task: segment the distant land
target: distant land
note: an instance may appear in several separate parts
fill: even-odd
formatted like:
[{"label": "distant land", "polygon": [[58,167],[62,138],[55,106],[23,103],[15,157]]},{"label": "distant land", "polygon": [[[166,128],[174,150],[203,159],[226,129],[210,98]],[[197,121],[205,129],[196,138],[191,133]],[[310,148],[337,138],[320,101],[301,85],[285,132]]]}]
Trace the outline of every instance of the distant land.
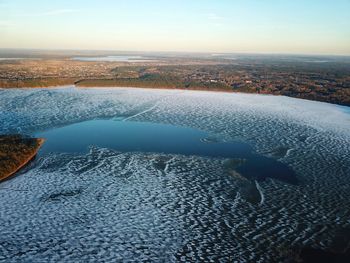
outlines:
[{"label": "distant land", "polygon": [[342,56],[273,55],[251,54],[215,54],[193,53],[154,53],[103,51],[66,51],[24,50],[0,49],[0,88],[39,88],[68,85],[75,85],[79,87],[133,87],[202,90],[254,93],[280,95],[332,103],[350,106],[350,57]]}]

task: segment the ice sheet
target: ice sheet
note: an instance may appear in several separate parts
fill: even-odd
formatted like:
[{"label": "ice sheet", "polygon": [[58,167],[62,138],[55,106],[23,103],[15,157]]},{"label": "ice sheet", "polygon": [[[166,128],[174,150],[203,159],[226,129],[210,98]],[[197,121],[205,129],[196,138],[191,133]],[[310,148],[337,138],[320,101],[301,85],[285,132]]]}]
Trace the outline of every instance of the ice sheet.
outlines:
[{"label": "ice sheet", "polygon": [[0,90],[0,133],[22,132],[30,135],[38,131],[86,120],[112,118],[171,124],[199,129],[214,134],[223,139],[249,141],[257,152],[272,156],[289,165],[296,171],[300,185],[292,185],[272,180],[259,183],[259,191],[263,192],[264,200],[261,204],[253,204],[247,201],[240,188],[242,180],[225,171],[224,160],[185,156],[136,153],[119,153],[108,149],[92,148],[88,154],[79,156],[60,154],[46,156],[36,160],[20,175],[0,185],[0,259],[7,262],[56,261],[106,262],[121,259],[125,261],[144,261],[149,260],[153,262],[229,260],[257,262],[277,261],[290,252],[290,248],[307,245],[322,248],[331,248],[335,232],[350,227],[350,116],[340,107],[325,103],[275,96],[168,90],[132,89],[84,89],[67,88],[63,89]]}]

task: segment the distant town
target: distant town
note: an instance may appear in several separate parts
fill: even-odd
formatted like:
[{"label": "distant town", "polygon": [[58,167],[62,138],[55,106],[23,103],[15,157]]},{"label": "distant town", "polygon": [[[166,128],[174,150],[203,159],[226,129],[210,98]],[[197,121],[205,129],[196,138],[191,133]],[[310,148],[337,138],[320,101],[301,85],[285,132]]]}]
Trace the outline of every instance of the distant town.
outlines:
[{"label": "distant town", "polygon": [[281,95],[333,103],[350,106],[350,57],[279,56],[275,55],[183,54],[138,54],[137,59],[130,54],[91,52],[78,53],[72,52],[57,52],[0,50],[0,88],[47,87],[67,85],[76,85],[82,87],[135,87],[184,89],[255,93]]}]

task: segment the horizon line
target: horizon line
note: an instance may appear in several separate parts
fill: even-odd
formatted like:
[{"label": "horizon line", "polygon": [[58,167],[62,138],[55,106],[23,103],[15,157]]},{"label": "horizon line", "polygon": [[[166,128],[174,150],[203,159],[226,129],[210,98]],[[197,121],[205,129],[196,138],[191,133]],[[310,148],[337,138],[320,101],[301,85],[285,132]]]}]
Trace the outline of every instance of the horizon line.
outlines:
[{"label": "horizon line", "polygon": [[262,52],[254,51],[256,52],[246,51],[233,51],[229,52],[207,51],[183,51],[169,50],[165,51],[143,50],[130,50],[108,49],[95,49],[73,48],[20,48],[4,47],[0,47],[0,50],[7,50],[30,51],[84,51],[89,52],[87,51],[98,52],[109,52],[132,53],[163,53],[168,54],[166,53],[175,54],[199,54],[216,55],[220,56],[221,55],[233,55],[231,54],[240,55],[274,55],[279,56],[277,55],[298,56],[325,56],[332,57],[330,56],[339,57],[350,57],[350,53],[348,54],[326,53],[309,53],[287,52]]}]

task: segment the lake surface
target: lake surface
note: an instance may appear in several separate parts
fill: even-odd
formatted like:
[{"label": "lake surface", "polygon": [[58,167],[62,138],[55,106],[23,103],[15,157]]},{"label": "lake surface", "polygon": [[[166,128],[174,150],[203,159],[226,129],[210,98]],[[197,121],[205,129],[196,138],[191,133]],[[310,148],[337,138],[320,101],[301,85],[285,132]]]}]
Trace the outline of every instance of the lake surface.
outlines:
[{"label": "lake surface", "polygon": [[[344,251],[349,246],[350,190],[350,120],[347,108],[331,104],[285,97],[248,94],[145,89],[114,88],[79,89],[70,87],[54,89],[2,89],[0,97],[0,134],[23,134],[46,137],[46,141],[37,158],[16,176],[0,184],[0,262],[198,262],[282,262],[305,247],[326,251]],[[293,171],[297,174],[297,185],[285,183],[284,174],[288,179],[295,178]],[[249,180],[237,175],[237,170]]]},{"label": "lake surface", "polygon": [[234,162],[233,168],[247,178],[259,180],[263,180],[267,178],[273,178],[290,183],[296,183],[296,178],[294,172],[286,165],[274,159],[255,154],[252,148],[249,144],[241,142],[225,142],[203,131],[184,127],[144,122],[121,121],[111,120],[91,120],[53,129],[35,134],[36,137],[41,137],[47,139],[39,154],[46,154],[51,152],[74,153],[87,153],[89,146],[96,146],[104,148],[108,148],[123,152],[149,152],[170,154],[193,155],[216,158],[241,159],[246,160],[242,162]]}]

